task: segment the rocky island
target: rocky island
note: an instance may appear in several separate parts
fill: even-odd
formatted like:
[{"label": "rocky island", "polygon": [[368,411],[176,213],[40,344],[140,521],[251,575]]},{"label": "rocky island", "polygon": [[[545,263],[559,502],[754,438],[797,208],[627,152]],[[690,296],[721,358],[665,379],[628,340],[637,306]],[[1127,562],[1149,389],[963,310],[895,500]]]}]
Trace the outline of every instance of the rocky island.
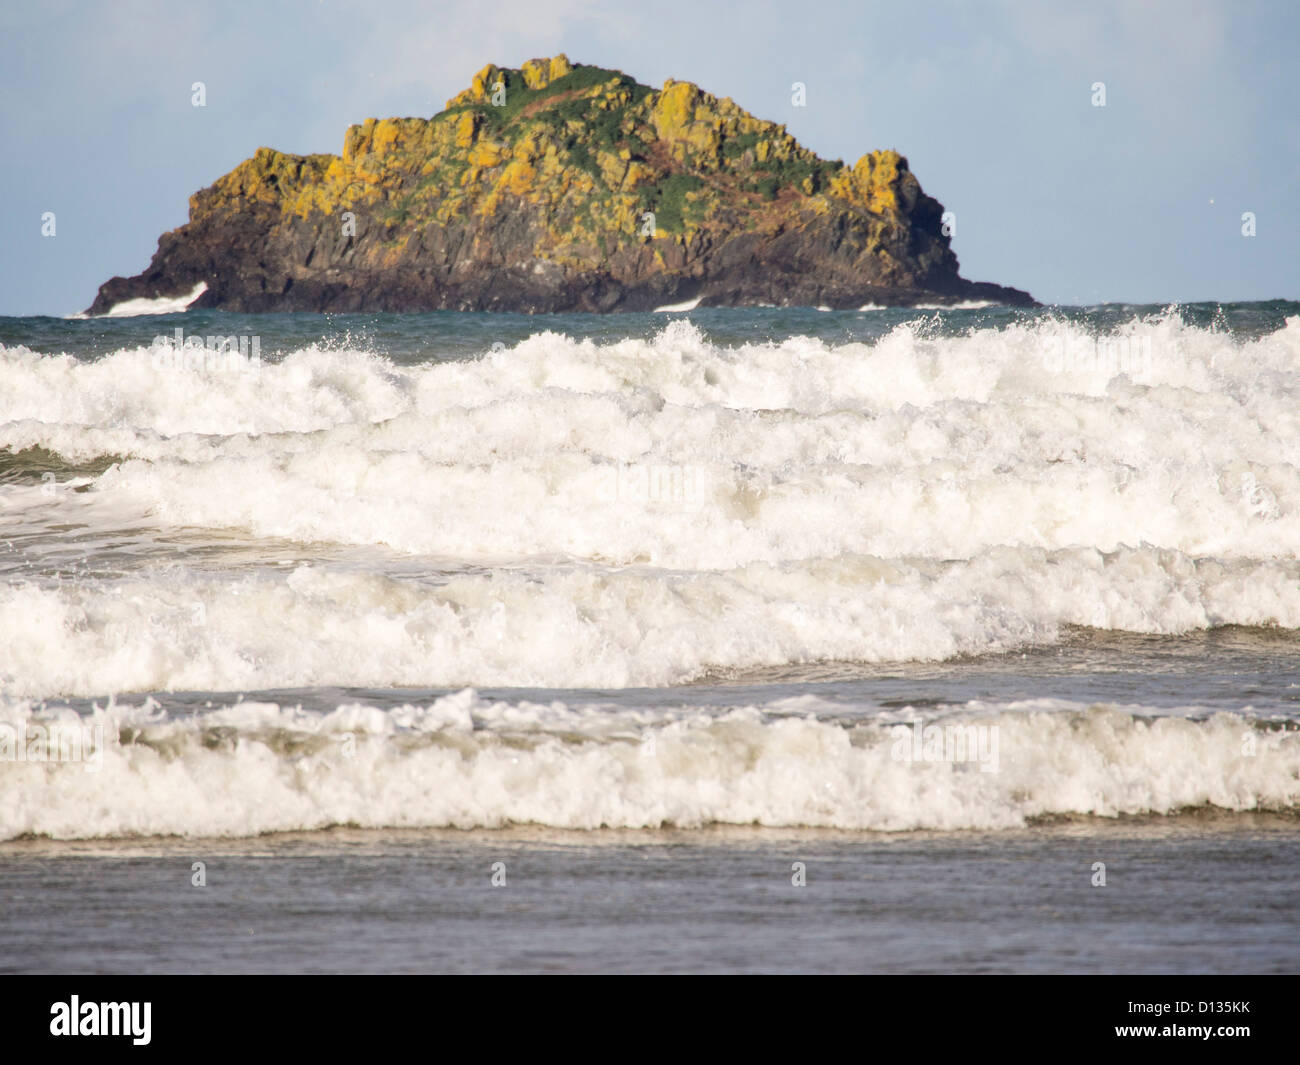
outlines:
[{"label": "rocky island", "polygon": [[200,294],[190,306],[245,311],[403,312],[442,309],[536,312],[642,311],[693,300],[704,306],[799,305],[839,308],[986,300],[1018,305],[1035,303],[1025,291],[962,279],[943,224],[943,205],[924,193],[903,156],[892,150],[869,152],[850,167],[818,157],[778,126],[686,82],[668,81],[658,92],[617,71],[576,63],[562,56],[526,62],[520,70],[488,65],[433,118],[370,119],[347,130],[341,154],[290,155],[266,147],[190,199],[189,223],[162,236],[149,268],[133,278],[115,277],[102,285],[88,313],[101,315],[124,301]]}]

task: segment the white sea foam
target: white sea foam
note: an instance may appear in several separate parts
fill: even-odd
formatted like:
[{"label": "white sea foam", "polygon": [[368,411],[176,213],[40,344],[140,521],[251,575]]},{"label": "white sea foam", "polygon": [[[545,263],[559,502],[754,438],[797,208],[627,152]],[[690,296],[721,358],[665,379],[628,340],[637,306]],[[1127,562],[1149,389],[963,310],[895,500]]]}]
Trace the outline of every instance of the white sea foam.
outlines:
[{"label": "white sea foam", "polygon": [[[872,303],[865,304],[858,308],[859,312],[890,310],[976,310],[989,308],[996,305],[991,301],[969,300],[950,304],[930,303],[919,303],[906,308],[901,308],[896,305],[880,305]],[[830,308],[817,308],[821,310]]]},{"label": "white sea foam", "polygon": [[1238,715],[1154,717],[1142,708],[1094,706],[1053,701],[947,708],[945,723],[997,730],[999,755],[995,773],[960,763],[900,759],[895,725],[912,711],[831,722],[817,717],[814,698],[715,711],[632,711],[592,705],[490,701],[465,690],[424,705],[387,710],[351,703],[323,716],[269,703],[243,703],[180,720],[167,720],[153,705],[109,707],[82,722],[74,713],[9,702],[0,705],[0,724],[21,735],[35,725],[102,725],[106,738],[101,763],[0,761],[0,840],[29,834],[76,839],[163,834],[234,836],[344,824],[366,827],[491,827],[521,822],[579,829],[723,823],[883,830],[1009,828],[1043,815],[1161,814],[1208,804],[1229,810],[1292,809],[1300,798],[1300,732],[1262,728]]},{"label": "white sea foam", "polygon": [[692,299],[674,304],[661,306],[654,309],[655,313],[682,312],[693,310],[697,308],[700,302],[699,298]]},{"label": "white sea foam", "polygon": [[[871,344],[830,345],[808,337],[722,349],[682,320],[651,339],[600,344],[544,333],[474,361],[399,367],[368,351],[306,348],[248,375],[157,371],[144,344],[89,362],[10,348],[0,352],[0,449],[45,447],[72,461],[121,456],[84,494],[0,484],[0,538],[31,539],[40,528],[143,526],[371,550],[370,565],[325,565],[305,546],[308,565],[225,571],[172,555],[109,577],[58,583],[19,558],[0,587],[0,686],[30,696],[189,687],[228,690],[307,684],[650,685],[684,681],[709,670],[835,659],[939,658],[1053,641],[1065,624],[1172,633],[1230,623],[1300,628],[1300,319],[1248,343],[1168,317],[1130,321],[1117,331],[1152,353],[1139,374],[1113,372],[1103,360],[1053,373],[1051,354],[1090,335],[1056,319],[942,339],[916,321]],[[415,578],[391,558],[421,559]]]},{"label": "white sea foam", "polygon": [[174,297],[147,298],[143,297],[127,300],[114,305],[104,316],[109,317],[132,317],[146,315],[158,315],[180,313],[207,291],[206,282],[200,282],[188,294]]},{"label": "white sea foam", "polygon": [[999,548],[971,560],[910,563],[863,557],[746,566],[718,572],[665,571],[644,567],[514,565],[457,571],[424,580],[345,566],[301,565],[230,574],[170,566],[110,581],[22,582],[0,589],[0,688],[24,696],[174,689],[246,690],[317,685],[596,687],[651,686],[685,682],[714,669],[740,669],[808,662],[943,659],[1052,642],[1066,624],[1157,633],[1182,632],[1226,624],[1300,626],[1300,576],[1295,562],[1195,562],[1175,552],[1126,548],[1108,557],[1088,548],[1050,553],[1030,548]]},{"label": "white sea foam", "polygon": [[912,309],[923,310],[973,310],[986,309],[995,305],[994,301],[976,300],[966,300],[951,304],[923,303],[913,305]]}]

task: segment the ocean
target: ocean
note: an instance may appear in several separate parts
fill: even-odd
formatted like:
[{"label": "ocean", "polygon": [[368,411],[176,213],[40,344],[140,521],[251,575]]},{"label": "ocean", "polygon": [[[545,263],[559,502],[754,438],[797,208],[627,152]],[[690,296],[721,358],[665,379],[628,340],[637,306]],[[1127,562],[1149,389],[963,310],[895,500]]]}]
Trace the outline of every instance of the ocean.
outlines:
[{"label": "ocean", "polygon": [[632,315],[245,315],[144,305],[104,318],[0,318],[0,898],[0,972],[502,971],[1297,972],[1300,952],[1300,302],[1279,302],[1039,308],[688,309]]}]

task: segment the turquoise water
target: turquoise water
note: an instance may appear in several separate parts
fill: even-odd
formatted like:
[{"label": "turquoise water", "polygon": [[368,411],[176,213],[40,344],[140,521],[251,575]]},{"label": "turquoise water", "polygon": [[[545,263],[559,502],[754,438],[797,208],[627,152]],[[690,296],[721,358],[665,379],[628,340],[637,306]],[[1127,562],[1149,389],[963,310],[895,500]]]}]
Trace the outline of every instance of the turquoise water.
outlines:
[{"label": "turquoise water", "polygon": [[[82,358],[101,356],[131,345],[149,344],[156,335],[170,335],[179,325],[187,335],[259,335],[264,356],[270,357],[314,344],[342,345],[380,353],[403,365],[429,360],[480,355],[496,344],[512,346],[540,331],[553,331],[574,338],[603,342],[654,335],[670,319],[689,317],[718,345],[732,345],[807,336],[831,343],[878,340],[900,324],[920,321],[933,336],[957,336],[971,329],[995,329],[1045,318],[1066,320],[1103,333],[1135,318],[1161,316],[1171,309],[1165,305],[1107,304],[1089,307],[1051,307],[1029,310],[998,306],[920,311],[906,308],[823,312],[808,308],[701,308],[685,314],[647,313],[608,315],[573,314],[535,315],[444,311],[421,314],[274,314],[248,315],[217,311],[119,318],[0,317],[0,343],[50,354],[66,352]],[[1176,305],[1172,312],[1188,324],[1220,330],[1251,339],[1280,329],[1288,316],[1300,315],[1300,301],[1276,300],[1221,304],[1209,302]]]}]

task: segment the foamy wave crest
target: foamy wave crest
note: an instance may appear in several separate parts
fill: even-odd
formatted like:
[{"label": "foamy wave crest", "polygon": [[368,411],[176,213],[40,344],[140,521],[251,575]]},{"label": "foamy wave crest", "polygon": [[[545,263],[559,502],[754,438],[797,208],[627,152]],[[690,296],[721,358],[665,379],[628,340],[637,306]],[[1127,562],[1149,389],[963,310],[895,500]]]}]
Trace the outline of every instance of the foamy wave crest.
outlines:
[{"label": "foamy wave crest", "polygon": [[95,838],[140,835],[238,836],[332,826],[490,828],[518,822],[579,829],[731,824],[876,830],[1012,828],[1046,815],[1163,814],[1206,804],[1232,811],[1294,811],[1300,796],[1300,734],[1225,713],[1205,720],[1149,716],[1140,709],[1046,702],[950,708],[940,723],[918,727],[966,731],[980,759],[910,758],[912,726],[887,717],[820,720],[810,697],[765,707],[739,707],[710,714],[488,701],[467,690],[426,705],[384,711],[354,703],[323,716],[266,703],[242,703],[187,720],[167,720],[150,705],[101,709],[91,718],[9,702],[0,713],[0,732],[57,736],[59,729],[85,728],[87,759],[57,761],[0,760],[0,837]]},{"label": "foamy wave crest", "polygon": [[860,557],[703,573],[566,565],[543,569],[513,566],[412,575],[360,571],[345,564],[274,566],[236,575],[178,572],[173,564],[153,573],[102,581],[16,584],[0,589],[0,687],[15,695],[89,695],[118,691],[267,689],[319,685],[403,686],[634,687],[679,684],[711,672],[829,661],[938,660],[1055,642],[1063,626],[1090,626],[1148,633],[1177,633],[1223,625],[1300,627],[1300,563],[1195,561],[1173,552],[1128,548],[1107,556],[1088,548],[1054,553],[1002,547],[966,561],[908,563]]},{"label": "foamy wave crest", "polygon": [[1300,396],[1300,322],[1247,345],[1170,320],[1132,324],[1130,334],[1153,342],[1150,368],[1135,377],[1101,369],[1048,370],[1054,349],[1084,339],[1073,326],[1052,322],[935,341],[904,325],[877,344],[828,347],[810,339],[718,350],[686,322],[676,322],[655,339],[600,346],[545,333],[480,361],[398,368],[371,354],[310,349],[246,375],[155,370],[145,347],[86,364],[16,351],[0,352],[1,447],[47,447],[74,460],[109,454],[127,457],[96,486],[178,525],[244,528],[258,535],[388,546],[409,552],[496,557],[563,553],[621,563],[703,568],[841,555],[968,557],[991,545],[1113,548],[1146,543],[1198,556],[1294,557],[1300,549]]},{"label": "foamy wave crest", "polygon": [[[720,348],[683,320],[652,337],[601,344],[545,333],[476,360],[399,366],[374,353],[313,347],[239,373],[160,366],[144,344],[89,363],[12,348],[0,352],[0,449],[48,449],[70,463],[116,460],[78,493],[51,498],[33,484],[0,485],[0,533],[116,522],[376,552],[369,573],[311,565],[287,573],[212,573],[190,565],[74,585],[11,581],[0,595],[0,678],[23,694],[308,683],[655,684],[682,681],[710,668],[835,659],[934,658],[1052,640],[1067,623],[1172,633],[1218,624],[1300,626],[1300,321],[1248,342],[1168,316],[1133,320],[1100,342],[1080,326],[1051,319],[943,338],[914,321],[872,344],[830,345],[812,338]],[[402,556],[444,576],[416,579],[378,554]],[[184,622],[200,606],[203,625]]]}]

